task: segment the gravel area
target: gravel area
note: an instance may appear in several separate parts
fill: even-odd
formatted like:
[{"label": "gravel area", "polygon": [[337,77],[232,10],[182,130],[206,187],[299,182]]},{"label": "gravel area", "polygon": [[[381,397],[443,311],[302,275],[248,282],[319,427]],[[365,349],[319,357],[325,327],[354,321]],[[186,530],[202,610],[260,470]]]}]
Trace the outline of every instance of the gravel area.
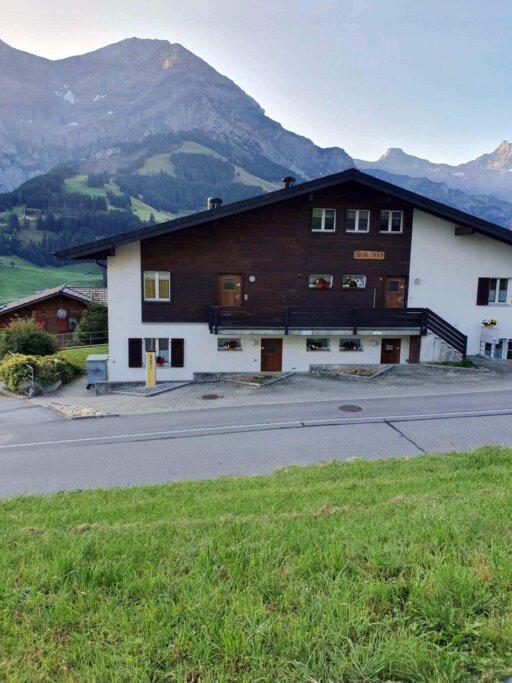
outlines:
[{"label": "gravel area", "polygon": [[[442,368],[425,365],[417,366],[401,365],[367,382],[341,382],[326,378],[298,373],[264,387],[249,386],[227,381],[221,381],[195,384],[191,383],[173,391],[162,393],[149,399],[145,396],[112,394],[98,397],[92,391],[86,391],[86,377],[81,377],[69,384],[63,386],[52,396],[31,399],[35,404],[46,405],[53,401],[104,412],[125,415],[237,406],[338,400],[348,403],[360,399],[462,393],[510,389],[512,378],[512,361],[489,361],[478,358],[477,363],[489,369],[487,373],[461,371],[457,368]],[[201,396],[215,394],[219,399],[205,400]]]}]

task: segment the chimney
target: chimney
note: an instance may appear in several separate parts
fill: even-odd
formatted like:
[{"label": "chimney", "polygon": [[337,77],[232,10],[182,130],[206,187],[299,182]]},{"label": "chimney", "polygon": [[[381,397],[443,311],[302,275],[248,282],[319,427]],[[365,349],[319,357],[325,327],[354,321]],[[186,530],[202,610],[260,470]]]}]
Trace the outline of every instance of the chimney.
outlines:
[{"label": "chimney", "polygon": [[207,208],[208,210],[212,210],[218,208],[222,205],[223,201],[221,198],[215,197],[209,197],[207,201]]},{"label": "chimney", "polygon": [[288,188],[292,187],[296,180],[294,177],[289,176],[282,178],[282,181],[284,184],[285,189]]}]

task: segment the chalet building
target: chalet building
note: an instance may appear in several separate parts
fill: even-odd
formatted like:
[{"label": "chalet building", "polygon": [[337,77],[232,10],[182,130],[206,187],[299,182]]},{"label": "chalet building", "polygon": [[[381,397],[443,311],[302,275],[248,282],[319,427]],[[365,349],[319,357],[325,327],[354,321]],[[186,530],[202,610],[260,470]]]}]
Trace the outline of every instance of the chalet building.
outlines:
[{"label": "chalet building", "polygon": [[0,329],[6,327],[14,320],[27,320],[34,319],[39,328],[48,332],[64,342],[69,341],[71,334],[80,320],[83,312],[91,301],[96,301],[106,307],[106,287],[74,287],[64,284],[54,288],[40,290],[29,296],[5,304],[0,306]]},{"label": "chalet building", "polygon": [[[208,211],[64,250],[57,256],[68,259],[108,259],[110,374],[111,381],[144,380],[145,351],[156,350],[159,380],[190,379],[198,372],[308,371],[311,365],[329,364],[402,363],[447,359],[480,353],[512,360],[512,232],[353,169],[298,185],[288,178],[283,189],[222,207],[220,200],[210,199]],[[496,327],[483,327],[482,320],[495,317]]]}]

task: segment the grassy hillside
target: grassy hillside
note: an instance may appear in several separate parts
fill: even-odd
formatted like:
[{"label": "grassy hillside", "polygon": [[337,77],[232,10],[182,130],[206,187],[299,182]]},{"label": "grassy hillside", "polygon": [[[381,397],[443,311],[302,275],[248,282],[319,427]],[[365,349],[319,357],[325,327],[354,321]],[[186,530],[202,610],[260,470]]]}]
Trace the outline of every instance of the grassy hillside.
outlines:
[{"label": "grassy hillside", "polygon": [[[42,268],[20,258],[16,256],[1,257],[0,276],[0,304],[30,295],[37,290],[54,287],[64,283],[77,286],[102,286],[103,270],[95,264],[91,263],[64,266],[60,268],[49,266]],[[11,263],[15,264],[13,268]]]},{"label": "grassy hillside", "polygon": [[5,681],[112,681],[279,682],[426,681],[433,682],[502,681],[512,673],[512,499],[512,449],[489,447],[474,452],[396,460],[339,462],[305,468],[291,467],[269,476],[231,478],[125,489],[85,491],[41,497],[24,496],[0,502],[0,600],[2,604],[1,666]]}]

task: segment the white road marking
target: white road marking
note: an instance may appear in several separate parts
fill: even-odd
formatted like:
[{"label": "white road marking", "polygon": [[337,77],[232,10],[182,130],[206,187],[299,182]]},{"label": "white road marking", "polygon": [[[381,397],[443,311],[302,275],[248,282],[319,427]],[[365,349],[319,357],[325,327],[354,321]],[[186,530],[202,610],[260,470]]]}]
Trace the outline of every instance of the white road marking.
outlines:
[{"label": "white road marking", "polygon": [[464,417],[482,417],[488,415],[512,415],[512,408],[508,409],[472,411],[464,411],[448,413],[415,414],[407,415],[385,416],[368,416],[341,418],[302,420],[296,420],[284,422],[273,422],[214,426],[150,432],[87,437],[68,439],[0,445],[0,450],[36,446],[48,446],[66,444],[75,444],[99,441],[113,441],[119,439],[129,439],[178,435],[195,434],[210,432],[260,428],[274,429],[282,427],[289,428],[304,428],[324,425],[329,426],[363,423],[378,423]]}]

